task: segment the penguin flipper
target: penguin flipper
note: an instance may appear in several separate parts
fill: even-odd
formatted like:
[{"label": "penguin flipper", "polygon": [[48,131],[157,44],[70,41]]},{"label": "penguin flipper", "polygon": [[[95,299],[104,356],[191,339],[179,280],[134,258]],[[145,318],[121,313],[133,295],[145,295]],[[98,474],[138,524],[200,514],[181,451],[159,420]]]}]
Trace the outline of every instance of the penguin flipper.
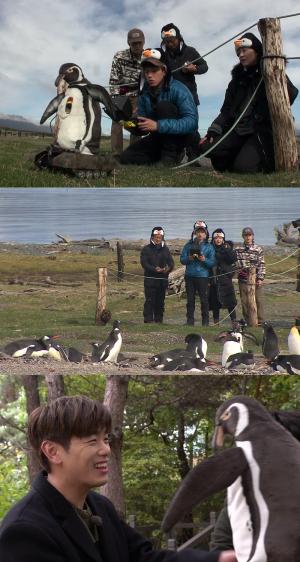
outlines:
[{"label": "penguin flipper", "polygon": [[92,84],[86,84],[86,89],[89,95],[94,99],[104,105],[105,111],[115,122],[117,116],[115,107],[112,101],[111,97],[104,87],[98,85]]},{"label": "penguin flipper", "polygon": [[175,494],[164,516],[161,529],[165,532],[169,532],[176,523],[185,513],[191,510],[194,506],[208,497],[212,494],[218,492],[231,485],[242,472],[247,468],[248,464],[246,457],[243,451],[240,447],[235,447],[226,450],[215,456],[210,457],[198,465],[188,473]]},{"label": "penguin flipper", "polygon": [[61,93],[51,100],[45,110],[40,120],[40,124],[42,124],[52,115],[56,112],[60,103],[65,96],[65,94]]},{"label": "penguin flipper", "polygon": [[259,344],[258,340],[255,335],[249,332],[245,332],[244,330],[243,335],[243,337],[252,341],[258,346]]}]

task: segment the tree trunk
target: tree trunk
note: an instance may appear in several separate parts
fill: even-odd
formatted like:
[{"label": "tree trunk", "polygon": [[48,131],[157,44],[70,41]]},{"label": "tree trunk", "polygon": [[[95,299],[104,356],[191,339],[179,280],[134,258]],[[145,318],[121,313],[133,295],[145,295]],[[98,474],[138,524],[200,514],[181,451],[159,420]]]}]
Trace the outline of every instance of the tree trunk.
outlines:
[{"label": "tree trunk", "polygon": [[123,434],[122,425],[123,427],[124,410],[126,405],[129,377],[122,375],[106,375],[106,386],[105,390],[104,403],[110,410],[112,418],[111,453],[109,464],[109,482],[102,488],[101,492],[111,500],[119,514],[123,517],[125,516],[125,509],[124,492],[122,476],[122,456]]},{"label": "tree trunk", "polygon": [[289,100],[285,70],[285,60],[283,56],[283,49],[280,25],[280,20],[277,18],[268,18],[259,20],[258,27],[262,37],[264,55],[271,57],[263,59],[263,72],[267,98],[271,117],[274,143],[275,163],[275,167],[276,171],[286,171],[298,169],[298,152],[292,113]]},{"label": "tree trunk", "polygon": [[249,274],[247,282],[247,302],[248,316],[249,326],[257,326],[258,321],[257,318],[257,310],[255,293],[256,287],[256,268],[249,268]]},{"label": "tree trunk", "polygon": [[[26,409],[28,417],[32,411],[36,408],[40,406],[40,400],[38,384],[38,376],[34,375],[24,375],[21,379],[25,390],[26,400]],[[38,459],[35,453],[31,449],[29,442],[27,441],[28,450],[27,459],[27,466],[29,478],[29,481],[32,482],[37,473],[40,471],[40,464]]]},{"label": "tree trunk", "polygon": [[[185,438],[185,420],[183,412],[178,411],[177,421],[178,425],[178,435],[177,450],[177,454],[179,461],[179,474],[183,480],[190,470],[190,468],[186,453],[184,448],[186,439]],[[182,529],[179,533],[178,531],[177,540],[178,544],[182,544],[188,540],[193,536],[193,529]],[[193,522],[193,516],[192,511],[185,513],[181,519],[182,522],[192,524]]]},{"label": "tree trunk", "polygon": [[1,405],[4,406],[9,403],[14,402],[17,398],[17,396],[15,380],[12,376],[6,375],[8,376],[1,376]]},{"label": "tree trunk", "polygon": [[48,390],[48,402],[50,402],[61,396],[64,396],[65,393],[64,388],[64,380],[62,375],[45,374],[45,380]]}]

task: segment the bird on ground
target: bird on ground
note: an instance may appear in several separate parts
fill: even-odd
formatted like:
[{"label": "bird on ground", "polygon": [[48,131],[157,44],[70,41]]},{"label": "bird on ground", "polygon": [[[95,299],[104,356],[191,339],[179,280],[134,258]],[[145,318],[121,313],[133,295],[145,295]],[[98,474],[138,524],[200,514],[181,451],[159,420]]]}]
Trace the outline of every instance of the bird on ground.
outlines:
[{"label": "bird on ground", "polygon": [[55,335],[45,335],[40,338],[36,339],[32,338],[26,338],[14,341],[7,344],[3,349],[4,353],[13,357],[40,357],[48,355],[50,349],[54,343],[53,341],[59,337]]},{"label": "bird on ground", "polygon": [[280,354],[269,363],[273,370],[279,372],[286,372],[292,375],[300,375],[300,355],[296,354]]},{"label": "bird on ground", "polygon": [[92,357],[92,361],[97,362],[117,362],[118,356],[121,349],[122,343],[122,337],[120,329],[120,321],[116,320],[113,323],[113,327],[109,335],[106,340],[102,344],[96,342],[92,343],[93,348]]},{"label": "bird on ground", "polygon": [[271,360],[275,359],[280,352],[278,338],[272,325],[269,321],[262,322],[263,332],[262,353],[267,359]]},{"label": "bird on ground", "polygon": [[296,325],[291,327],[288,337],[288,349],[290,354],[299,355],[300,355],[300,335],[298,329]]}]

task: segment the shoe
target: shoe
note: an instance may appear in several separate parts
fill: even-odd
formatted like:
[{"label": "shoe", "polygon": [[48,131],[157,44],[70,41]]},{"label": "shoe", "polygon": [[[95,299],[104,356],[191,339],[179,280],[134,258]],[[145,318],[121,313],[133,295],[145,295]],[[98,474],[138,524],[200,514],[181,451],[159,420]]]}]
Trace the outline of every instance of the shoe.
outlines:
[{"label": "shoe", "polygon": [[145,320],[144,318],[144,323],[153,323],[153,320]]}]

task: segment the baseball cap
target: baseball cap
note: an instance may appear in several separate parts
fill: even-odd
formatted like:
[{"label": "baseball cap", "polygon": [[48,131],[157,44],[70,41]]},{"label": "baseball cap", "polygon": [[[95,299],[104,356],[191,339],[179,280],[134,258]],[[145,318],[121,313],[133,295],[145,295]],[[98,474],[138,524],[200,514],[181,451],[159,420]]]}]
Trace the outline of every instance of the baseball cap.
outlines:
[{"label": "baseball cap", "polygon": [[145,42],[145,37],[143,31],[137,28],[134,28],[128,31],[127,40],[128,44],[132,43],[133,42]]}]

